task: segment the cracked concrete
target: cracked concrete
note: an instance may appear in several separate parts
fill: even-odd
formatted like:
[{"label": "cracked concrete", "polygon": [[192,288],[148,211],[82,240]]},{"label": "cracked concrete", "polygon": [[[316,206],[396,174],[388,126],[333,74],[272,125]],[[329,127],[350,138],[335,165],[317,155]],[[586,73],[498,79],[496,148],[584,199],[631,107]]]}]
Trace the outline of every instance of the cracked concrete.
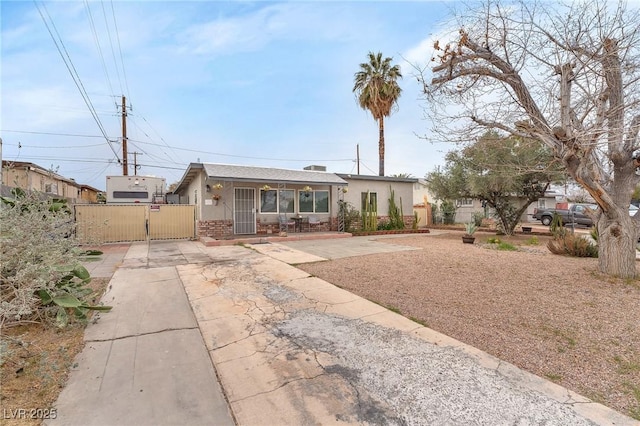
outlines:
[{"label": "cracked concrete", "polygon": [[133,244],[119,260],[111,259],[120,265],[113,275],[102,301],[114,307],[110,312],[101,314],[95,323],[90,324],[85,331],[85,347],[76,359],[69,381],[56,402],[57,419],[45,422],[52,425],[146,425],[210,424],[214,418],[219,425],[234,425],[233,420],[202,338],[201,333],[174,265],[210,263],[209,257],[194,244],[181,242],[160,244]]},{"label": "cracked concrete", "polygon": [[[56,404],[59,418],[46,424],[145,425],[186,424],[245,425],[284,424],[485,425],[631,425],[637,422],[590,400],[432,330],[308,274],[290,265],[323,260],[316,254],[278,244],[262,244],[248,248],[239,246],[206,247],[200,243],[178,241],[131,245],[119,263],[103,301],[115,308],[86,329],[85,345],[69,382]],[[387,251],[392,245],[376,246],[376,242],[346,244],[342,241],[322,242],[322,252],[338,258],[364,250]]]},{"label": "cracked concrete", "polygon": [[[206,248],[212,259],[225,258],[225,264],[187,265],[177,267],[197,320],[238,424],[323,424],[327,423],[416,425],[517,424],[549,425],[636,424],[632,419],[463,344],[288,265],[318,260],[318,256],[278,244],[261,244],[252,246]],[[325,251],[340,257],[339,248],[323,241]]]}]

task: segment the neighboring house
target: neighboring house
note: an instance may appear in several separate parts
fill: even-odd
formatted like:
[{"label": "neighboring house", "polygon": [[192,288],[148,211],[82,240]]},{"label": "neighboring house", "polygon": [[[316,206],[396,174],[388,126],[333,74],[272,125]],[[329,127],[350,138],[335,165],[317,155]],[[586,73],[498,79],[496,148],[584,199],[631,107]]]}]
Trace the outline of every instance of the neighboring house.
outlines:
[{"label": "neighboring house", "polygon": [[102,191],[88,185],[81,184],[80,187],[80,198],[81,202],[94,204],[99,202],[98,198]]},{"label": "neighboring house", "polygon": [[77,184],[73,179],[66,178],[56,173],[29,162],[7,161],[2,161],[2,183],[9,187],[16,188],[20,188],[26,191],[38,191],[57,198],[66,198],[70,203],[74,203],[81,199],[81,185]]},{"label": "neighboring house", "polygon": [[367,192],[376,194],[369,199],[375,199],[379,217],[386,216],[388,209],[389,185],[393,186],[396,192],[396,203],[402,196],[405,218],[411,219],[412,185],[415,179],[390,178],[374,176],[348,175],[329,173],[321,166],[311,166],[303,170],[296,170],[248,166],[202,163],[191,163],[180,181],[168,199],[170,203],[196,205],[197,236],[202,237],[224,238],[236,235],[271,234],[279,232],[281,222],[288,223],[299,216],[309,219],[311,231],[338,231],[338,200],[345,200],[358,209],[362,207],[362,194]]},{"label": "neighboring house", "polygon": [[456,209],[455,220],[456,223],[466,223],[474,221],[474,216],[479,215],[490,217],[491,215],[490,209],[487,206],[486,210],[482,201],[477,199],[463,198],[455,201],[456,205]]}]

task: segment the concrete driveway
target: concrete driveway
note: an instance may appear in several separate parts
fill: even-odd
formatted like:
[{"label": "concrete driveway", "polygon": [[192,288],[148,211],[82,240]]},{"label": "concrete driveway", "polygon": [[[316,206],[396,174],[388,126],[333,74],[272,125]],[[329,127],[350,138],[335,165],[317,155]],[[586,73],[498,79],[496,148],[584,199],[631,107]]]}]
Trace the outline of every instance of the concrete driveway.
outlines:
[{"label": "concrete driveway", "polygon": [[[238,424],[310,424],[485,425],[554,425],[635,424],[633,420],[583,397],[434,331],[289,265],[320,259],[317,255],[303,252],[281,244],[256,244],[247,248],[237,246],[206,249],[213,262],[209,265],[183,265],[177,267],[205,341]],[[317,254],[322,246],[331,247],[330,241],[313,242]],[[345,239],[333,243],[341,246]]]},{"label": "concrete driveway", "polygon": [[[57,402],[58,418],[45,424],[76,425],[168,425],[177,424],[210,425],[226,424],[255,425],[348,424],[422,425],[637,425],[636,421],[559,386],[528,373],[295,268],[291,264],[322,260],[320,256],[279,244],[209,247],[197,242],[171,241],[132,244],[120,262],[103,300],[114,308],[88,327],[85,334],[86,344],[68,383]],[[329,256],[350,251],[342,239],[330,250],[330,242],[313,242],[315,248],[324,244]],[[378,250],[403,247],[385,243],[372,244],[354,239],[352,243]]]}]

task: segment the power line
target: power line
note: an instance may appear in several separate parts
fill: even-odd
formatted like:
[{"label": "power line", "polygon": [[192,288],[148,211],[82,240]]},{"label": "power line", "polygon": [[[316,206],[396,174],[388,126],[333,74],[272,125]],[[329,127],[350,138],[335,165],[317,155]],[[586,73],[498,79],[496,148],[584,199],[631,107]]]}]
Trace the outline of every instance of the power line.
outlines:
[{"label": "power line", "polygon": [[[113,0],[111,0],[111,7],[116,37],[118,43],[118,47],[123,75],[125,82],[127,97],[131,98],[130,97],[128,82],[126,72],[126,67],[125,69],[123,58],[121,46],[119,34],[115,12],[113,4]],[[111,43],[111,38],[109,35],[110,41]],[[104,10],[104,4],[103,7]],[[115,57],[114,60],[115,62]],[[117,63],[116,66],[117,68]]]},{"label": "power line", "polygon": [[47,15],[58,38],[57,41],[42,11],[38,5],[37,0],[34,0],[34,3],[42,20],[54,43],[68,71],[80,93],[97,125],[109,146],[119,161],[117,151],[114,149],[98,116],[80,78],[61,37],[44,3],[41,5]]},{"label": "power line", "polygon": [[107,68],[103,53],[101,47],[93,18],[91,11],[90,6],[87,0],[84,1],[84,2],[93,36],[101,61],[102,66],[109,89],[111,94],[113,92],[113,88],[109,77]]},{"label": "power line", "polygon": [[43,135],[62,136],[75,137],[98,138],[102,138],[105,136],[99,135],[74,134],[64,133],[45,132],[33,131],[11,130],[5,130],[1,130],[1,132],[15,133],[28,134],[39,134]]},{"label": "power line", "polygon": [[[191,152],[202,154],[207,154],[219,156],[239,158],[250,159],[264,160],[277,161],[300,162],[331,162],[350,161],[354,160],[352,158],[346,159],[316,159],[318,158],[310,159],[289,159],[277,158],[259,157],[236,155],[219,153],[199,150],[177,147],[172,147],[170,148],[182,151]],[[129,139],[131,141],[137,142],[139,143],[157,146],[161,146],[161,144],[142,141],[141,140]]]},{"label": "power line", "polygon": [[22,144],[21,142],[17,144],[5,143],[5,145],[12,146],[17,146],[20,148],[45,149],[74,149],[83,148],[100,147],[104,145],[103,143],[97,144],[82,145],[64,146],[57,145],[53,147],[50,145],[44,146],[38,145]]},{"label": "power line", "polygon": [[[275,161],[300,162],[330,162],[353,161],[355,160],[353,158],[333,159],[320,159],[316,158],[312,159],[289,159],[279,158],[259,157],[235,155],[191,149],[179,147],[171,146],[170,145],[143,141],[141,140],[128,138],[128,141],[155,146],[161,147],[165,146],[173,150],[176,150],[190,152],[201,154],[207,154],[226,157]],[[31,134],[38,134],[58,136],[87,137],[96,138],[100,138],[103,136],[95,135],[71,134],[47,132],[38,132],[15,130],[0,130],[0,131],[7,132]],[[142,149],[139,146],[138,149]]]}]

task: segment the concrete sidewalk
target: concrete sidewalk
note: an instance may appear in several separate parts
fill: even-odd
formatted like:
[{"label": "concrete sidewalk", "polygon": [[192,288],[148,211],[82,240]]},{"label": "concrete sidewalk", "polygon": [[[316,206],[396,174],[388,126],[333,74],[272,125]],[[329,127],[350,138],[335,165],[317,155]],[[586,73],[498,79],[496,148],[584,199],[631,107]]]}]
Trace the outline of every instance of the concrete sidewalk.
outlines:
[{"label": "concrete sidewalk", "polygon": [[209,263],[209,258],[192,243],[174,242],[161,244],[134,243],[121,259],[108,248],[99,264],[86,266],[105,275],[114,265],[120,265],[113,275],[103,302],[114,307],[110,312],[102,314],[96,323],[90,324],[85,331],[85,347],[77,359],[69,381],[56,403],[57,419],[46,422],[52,425],[169,425],[198,424],[234,425],[233,421],[175,266],[179,264]]},{"label": "concrete sidewalk", "polygon": [[[636,421],[552,383],[532,375],[297,269],[290,264],[321,261],[323,257],[277,243],[248,246],[207,247],[199,242],[156,242],[131,245],[114,275],[104,302],[115,307],[86,329],[86,344],[68,383],[57,403],[58,419],[47,424],[144,425],[297,425],[301,424],[496,425],[637,425]],[[321,249],[338,256],[353,250],[343,240],[323,243]],[[394,244],[368,242],[364,245],[372,252],[393,250]]]}]

